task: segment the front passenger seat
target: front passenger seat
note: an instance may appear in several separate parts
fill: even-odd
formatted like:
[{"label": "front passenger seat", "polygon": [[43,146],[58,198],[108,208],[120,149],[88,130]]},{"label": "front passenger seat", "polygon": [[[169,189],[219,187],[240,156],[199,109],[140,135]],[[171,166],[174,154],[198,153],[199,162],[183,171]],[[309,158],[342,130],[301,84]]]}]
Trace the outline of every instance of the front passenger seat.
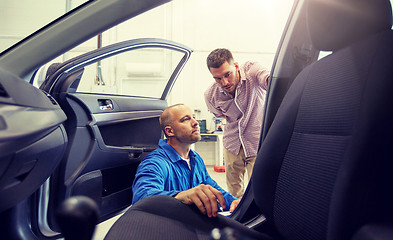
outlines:
[{"label": "front passenger seat", "polygon": [[298,75],[284,98],[257,157],[252,178],[255,203],[267,219],[262,229],[258,231],[250,229],[228,217],[209,218],[201,214],[192,206],[185,205],[173,198],[165,196],[155,196],[141,200],[120,217],[107,234],[106,239],[209,239],[211,229],[231,227],[241,239],[292,239],[296,240],[319,239],[339,240],[344,239],[393,239],[393,110],[393,49],[392,12],[389,0],[308,0],[307,21],[310,35],[315,48],[333,53],[307,67]]}]

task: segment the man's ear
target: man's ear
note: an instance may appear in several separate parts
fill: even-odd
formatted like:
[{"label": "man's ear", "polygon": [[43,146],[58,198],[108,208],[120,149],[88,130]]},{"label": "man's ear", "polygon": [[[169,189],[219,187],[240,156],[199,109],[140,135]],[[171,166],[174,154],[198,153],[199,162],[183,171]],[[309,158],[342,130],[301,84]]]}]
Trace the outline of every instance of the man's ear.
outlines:
[{"label": "man's ear", "polygon": [[174,134],[173,130],[171,126],[166,126],[165,128],[165,132],[167,136],[172,137],[170,136],[174,136]]}]

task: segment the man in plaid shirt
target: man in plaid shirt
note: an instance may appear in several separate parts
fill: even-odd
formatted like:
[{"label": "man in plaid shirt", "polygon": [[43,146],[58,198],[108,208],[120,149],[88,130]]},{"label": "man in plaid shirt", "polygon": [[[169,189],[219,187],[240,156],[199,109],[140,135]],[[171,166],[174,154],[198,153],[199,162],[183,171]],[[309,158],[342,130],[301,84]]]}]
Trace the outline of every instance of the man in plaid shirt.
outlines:
[{"label": "man in plaid shirt", "polygon": [[257,62],[246,62],[241,65],[234,61],[232,54],[228,49],[215,49],[207,56],[207,65],[215,81],[205,92],[205,99],[208,109],[212,113],[218,118],[226,118],[226,123],[223,138],[226,179],[229,192],[237,198],[241,198],[245,192],[244,179],[245,170],[250,178],[258,149],[262,122],[263,118],[266,92],[268,86],[269,76],[269,71]]}]

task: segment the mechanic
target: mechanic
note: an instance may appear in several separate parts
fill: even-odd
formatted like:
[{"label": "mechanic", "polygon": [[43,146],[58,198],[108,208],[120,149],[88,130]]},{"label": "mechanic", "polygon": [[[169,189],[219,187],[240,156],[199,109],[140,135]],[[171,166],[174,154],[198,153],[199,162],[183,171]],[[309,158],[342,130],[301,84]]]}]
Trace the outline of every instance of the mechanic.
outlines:
[{"label": "mechanic", "polygon": [[224,156],[226,179],[228,190],[234,197],[241,198],[245,190],[244,178],[246,169],[248,176],[248,180],[250,180],[258,149],[264,110],[265,99],[269,78],[269,71],[257,62],[246,62],[241,66],[235,62],[231,52],[227,49],[221,48],[212,51],[207,58],[207,66],[215,81],[205,92],[205,101],[210,112],[218,118],[226,118],[223,136]]},{"label": "mechanic", "polygon": [[154,195],[168,195],[173,197],[188,205],[195,204],[201,212],[209,217],[216,217],[221,206],[224,211],[233,211],[239,203],[239,200],[219,186],[209,175],[203,160],[200,155],[191,149],[191,145],[201,139],[198,121],[196,121],[190,108],[183,104],[176,104],[165,109],[160,116],[160,125],[167,139],[159,141],[159,148],[150,153],[138,167],[133,186],[133,204],[142,199]]}]

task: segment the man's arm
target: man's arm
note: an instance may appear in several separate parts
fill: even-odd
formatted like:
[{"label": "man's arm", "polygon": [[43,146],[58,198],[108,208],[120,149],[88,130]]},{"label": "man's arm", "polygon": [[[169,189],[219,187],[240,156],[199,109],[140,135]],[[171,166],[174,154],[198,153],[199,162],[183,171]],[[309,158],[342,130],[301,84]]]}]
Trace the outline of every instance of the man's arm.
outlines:
[{"label": "man's arm", "polygon": [[249,74],[258,81],[259,86],[260,86],[265,90],[267,90],[269,81],[270,81],[270,71],[265,67],[260,64],[261,63],[255,62],[248,62],[245,64],[249,64],[250,68],[249,69]]},{"label": "man's arm", "polygon": [[206,214],[210,217],[217,217],[218,207],[217,202],[221,204],[225,209],[225,201],[223,196],[221,192],[209,185],[202,184],[198,186],[185,191],[180,192],[174,197],[177,199],[188,205],[195,204],[203,214]]},{"label": "man's arm", "polygon": [[218,185],[216,181],[213,180],[210,176],[202,159],[199,154],[195,153],[197,154],[196,161],[196,169],[199,169],[201,175],[203,179],[203,184],[208,185],[219,191],[222,195],[225,201],[225,206],[220,203],[223,208],[224,211],[233,211],[236,206],[237,206],[239,202],[236,197],[233,196],[233,195],[226,191]]},{"label": "man's arm", "polygon": [[154,163],[150,161],[145,160],[139,165],[133,184],[132,188],[133,192],[133,198],[132,202],[133,204],[142,199],[154,195],[164,195],[173,196],[177,194],[177,191],[164,191],[165,177],[165,172],[162,167],[158,166]]},{"label": "man's arm", "polygon": [[212,102],[213,96],[212,87],[210,87],[210,88],[206,90],[204,94],[205,102],[209,111],[216,117],[219,118],[225,118],[225,116],[221,110],[222,109],[217,108],[213,102],[213,100]]},{"label": "man's arm", "polygon": [[[223,211],[229,209],[230,212],[233,212],[240,202],[240,201],[231,195],[234,200],[228,200],[224,199],[224,197],[221,192],[209,185],[202,184],[198,186],[193,188],[186,191],[179,192],[175,197],[177,199],[188,205],[195,204],[203,214],[207,214],[210,217],[216,217],[218,212],[218,203],[223,207]],[[230,202],[230,205],[226,205],[228,201]]]},{"label": "man's arm", "polygon": [[[209,185],[218,190],[222,193],[225,200],[226,205],[224,206],[222,205],[224,211],[231,211],[232,205],[233,207],[232,203],[238,199],[235,197],[230,193],[221,188],[210,176],[206,169],[206,177],[204,181],[204,183]],[[236,205],[234,208],[238,205],[236,203]]]}]

